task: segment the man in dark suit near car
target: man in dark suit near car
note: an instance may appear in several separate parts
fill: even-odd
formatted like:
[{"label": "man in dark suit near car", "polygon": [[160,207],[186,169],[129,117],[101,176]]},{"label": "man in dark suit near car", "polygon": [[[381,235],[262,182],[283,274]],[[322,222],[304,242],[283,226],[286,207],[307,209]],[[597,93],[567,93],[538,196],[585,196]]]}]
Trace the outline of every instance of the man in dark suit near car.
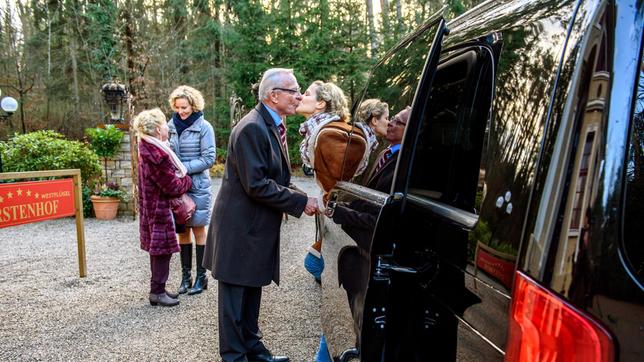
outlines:
[{"label": "man in dark suit near car", "polygon": [[[403,138],[408,119],[411,111],[411,107],[407,107],[392,117],[388,125],[385,139],[391,144],[377,156],[369,172],[365,184],[368,188],[389,194],[392,185],[397,159]],[[359,233],[354,235],[350,234],[356,241],[358,245],[367,250],[369,249],[369,244],[379,208],[369,210],[370,206],[366,205],[348,207],[343,205],[338,205],[334,208],[327,208],[325,211],[328,216],[333,218],[334,222],[342,225]]]},{"label": "man in dark suit near car", "polygon": [[396,162],[403,138],[407,122],[411,111],[411,107],[407,107],[392,117],[387,126],[387,132],[385,139],[390,143],[389,147],[382,151],[372,167],[367,183],[367,187],[383,192],[388,193],[392,185]]},{"label": "man in dark suit near car", "polygon": [[[334,222],[340,225],[345,232],[356,242],[357,246],[348,246],[342,249],[338,255],[338,276],[340,283],[346,290],[349,304],[354,320],[354,328],[356,336],[360,336],[360,329],[362,318],[363,303],[369,276],[369,252],[376,222],[380,208],[362,200],[357,200],[347,205],[338,204],[334,207],[326,207],[325,212],[326,216],[331,217]],[[391,189],[397,160],[411,108],[407,107],[390,119],[385,138],[391,145],[379,154],[371,168],[365,185],[371,189],[389,194]],[[355,346],[359,346],[358,340]]]},{"label": "man in dark suit near car", "polygon": [[244,361],[281,362],[289,361],[288,357],[274,356],[261,341],[262,336],[258,325],[262,288],[272,282],[279,283],[279,248],[280,230],[283,212],[298,217],[304,212],[310,216],[317,212],[317,199],[290,188],[290,167],[286,145],[285,117],[294,113],[302,98],[298,84],[291,69],[274,68],[265,71],[259,86],[260,103],[239,121],[230,135],[224,178],[215,203],[205,251],[204,265],[218,282],[219,349],[223,361]]}]

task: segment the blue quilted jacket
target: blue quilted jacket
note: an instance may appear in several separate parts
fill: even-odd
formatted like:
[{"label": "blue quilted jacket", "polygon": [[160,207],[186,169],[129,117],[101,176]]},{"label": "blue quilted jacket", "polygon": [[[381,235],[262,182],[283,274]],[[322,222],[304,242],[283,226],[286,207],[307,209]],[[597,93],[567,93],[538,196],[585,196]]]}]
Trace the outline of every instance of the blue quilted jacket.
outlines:
[{"label": "blue quilted jacket", "polygon": [[189,127],[182,132],[181,137],[178,137],[177,131],[173,121],[169,121],[169,141],[171,147],[186,167],[188,173],[192,179],[192,186],[188,193],[196,203],[197,208],[196,212],[190,220],[187,226],[204,226],[209,224],[212,210],[212,204],[213,200],[211,186],[211,181],[209,173],[209,169],[214,165],[216,158],[215,140],[213,127],[202,116]]}]

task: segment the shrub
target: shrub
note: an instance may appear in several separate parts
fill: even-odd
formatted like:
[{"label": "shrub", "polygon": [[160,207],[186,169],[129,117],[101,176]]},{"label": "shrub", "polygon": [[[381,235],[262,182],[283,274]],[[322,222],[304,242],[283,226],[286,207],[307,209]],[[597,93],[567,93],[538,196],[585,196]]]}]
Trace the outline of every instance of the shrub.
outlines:
[{"label": "shrub", "polygon": [[91,188],[87,186],[83,186],[82,190],[83,206],[83,214],[86,218],[91,216],[92,206],[91,200],[90,198],[92,194],[92,190]]},{"label": "shrub", "polygon": [[105,128],[89,128],[84,131],[90,140],[91,147],[99,157],[110,158],[114,156],[118,150],[122,140],[124,132],[120,130],[113,125],[106,125]]},{"label": "shrub", "polygon": [[124,132],[120,130],[113,125],[106,125],[105,128],[89,128],[84,130],[90,141],[91,147],[98,156],[104,159],[105,176],[107,176],[107,159],[113,157],[119,149]]},{"label": "shrub", "polygon": [[222,177],[224,173],[225,169],[225,164],[221,163],[217,163],[211,167],[209,172],[211,177]]},{"label": "shrub", "polygon": [[16,134],[7,142],[0,142],[4,171],[9,172],[37,171],[46,170],[71,169],[80,169],[82,180],[85,185],[92,183],[101,173],[99,160],[96,154],[84,143],[77,141],[66,140],[62,134],[49,130],[45,130],[22,134]]},{"label": "shrub", "polygon": [[227,148],[221,147],[217,147],[216,150],[217,159],[217,163],[223,164],[224,163],[225,163],[227,156]]}]

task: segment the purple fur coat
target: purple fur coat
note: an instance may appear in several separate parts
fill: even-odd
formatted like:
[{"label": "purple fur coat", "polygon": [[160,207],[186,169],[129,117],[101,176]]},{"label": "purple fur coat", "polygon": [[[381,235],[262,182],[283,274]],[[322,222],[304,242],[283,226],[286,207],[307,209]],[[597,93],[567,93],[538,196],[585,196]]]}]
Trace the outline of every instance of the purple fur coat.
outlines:
[{"label": "purple fur coat", "polygon": [[175,228],[171,212],[169,199],[179,196],[189,190],[192,184],[191,178],[187,176],[182,178],[175,175],[175,169],[169,155],[153,145],[141,140],[139,144],[138,173],[140,225],[140,241],[141,249],[148,251],[152,255],[165,255],[180,251],[175,232]]}]

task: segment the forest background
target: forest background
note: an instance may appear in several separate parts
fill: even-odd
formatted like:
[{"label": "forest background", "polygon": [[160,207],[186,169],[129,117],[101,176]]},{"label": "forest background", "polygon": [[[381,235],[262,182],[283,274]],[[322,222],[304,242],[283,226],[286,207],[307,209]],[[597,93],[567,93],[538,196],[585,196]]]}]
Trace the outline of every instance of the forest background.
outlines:
[{"label": "forest background", "polygon": [[[12,96],[20,102],[18,112],[6,122],[0,122],[0,140],[5,140],[13,134],[45,129],[55,130],[72,139],[83,139],[83,129],[106,122],[108,111],[100,92],[101,85],[112,79],[125,83],[129,90],[134,114],[146,108],[160,107],[169,117],[171,113],[167,98],[172,89],[184,83],[202,91],[206,101],[205,117],[215,128],[219,157],[223,160],[231,127],[231,97],[236,97],[244,112],[255,104],[250,85],[258,81],[263,71],[272,66],[293,68],[301,87],[306,88],[314,79],[333,81],[341,87],[352,102],[367,80],[369,69],[399,40],[445,6],[445,17],[453,18],[483,0],[322,0],[318,1],[262,0],[0,0],[0,88],[3,96]],[[298,121],[288,121],[291,152],[298,162]]]}]

